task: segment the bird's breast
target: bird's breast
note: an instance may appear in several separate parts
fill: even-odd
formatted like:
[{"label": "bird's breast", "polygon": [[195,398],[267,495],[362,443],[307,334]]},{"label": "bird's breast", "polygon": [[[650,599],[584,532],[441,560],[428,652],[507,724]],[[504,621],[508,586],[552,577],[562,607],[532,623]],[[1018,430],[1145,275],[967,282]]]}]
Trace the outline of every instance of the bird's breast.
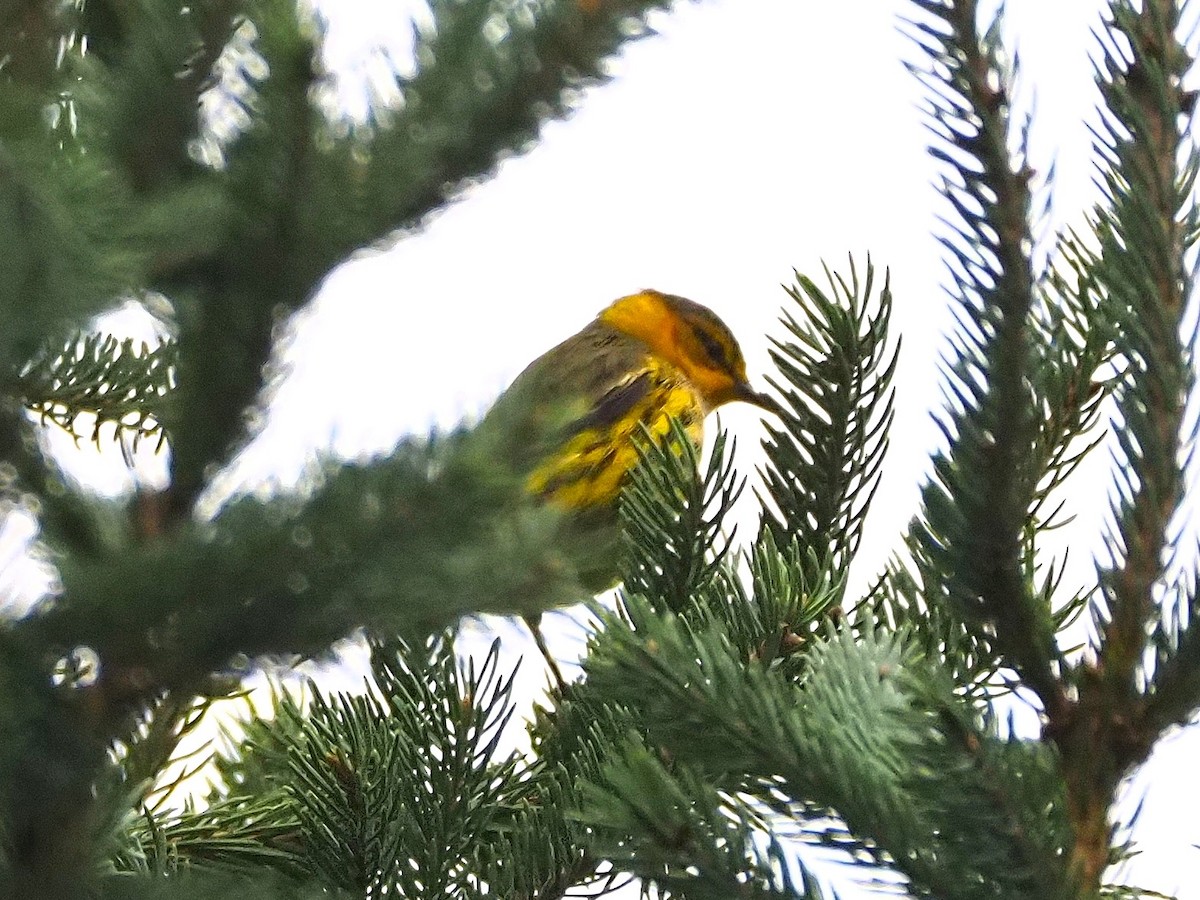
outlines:
[{"label": "bird's breast", "polygon": [[702,441],[705,410],[702,395],[670,364],[649,358],[642,367],[619,380],[598,396],[595,403],[587,413],[564,429],[562,442],[530,476],[527,485],[530,492],[564,509],[579,510],[614,504],[623,485],[640,458],[639,447],[648,436],[654,441],[669,440],[671,419],[678,419],[696,446]]}]

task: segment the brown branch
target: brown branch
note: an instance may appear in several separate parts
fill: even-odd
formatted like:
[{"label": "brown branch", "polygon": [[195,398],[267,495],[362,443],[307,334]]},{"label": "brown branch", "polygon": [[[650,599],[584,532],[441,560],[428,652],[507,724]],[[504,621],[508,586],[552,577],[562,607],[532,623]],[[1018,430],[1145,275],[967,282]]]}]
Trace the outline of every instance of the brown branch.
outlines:
[{"label": "brown branch", "polygon": [[1163,576],[1169,526],[1182,496],[1182,475],[1176,457],[1184,409],[1184,351],[1177,336],[1185,298],[1184,227],[1179,218],[1180,195],[1176,165],[1181,139],[1178,123],[1189,102],[1179,83],[1191,60],[1176,36],[1179,12],[1173,0],[1146,0],[1140,12],[1124,1],[1113,3],[1110,30],[1113,42],[1128,41],[1130,63],[1113,68],[1101,84],[1111,115],[1129,134],[1113,131],[1112,209],[1099,273],[1132,257],[1144,275],[1134,287],[1118,281],[1108,286],[1123,306],[1131,364],[1123,395],[1133,457],[1126,461],[1137,477],[1118,522],[1125,558],[1105,574],[1104,584],[1110,617],[1098,624],[1101,640],[1096,661],[1077,670],[1078,702],[1069,717],[1048,724],[1045,735],[1059,747],[1067,790],[1068,812],[1076,835],[1071,863],[1085,888],[1096,889],[1112,857],[1109,812],[1123,776],[1149,756],[1161,727],[1143,720],[1142,664],[1148,645],[1148,627],[1160,613],[1153,591]]},{"label": "brown branch", "polygon": [[[968,202],[954,200],[968,240],[977,241],[995,260],[987,265],[996,278],[993,285],[965,275],[964,303],[971,304],[971,290],[988,309],[980,314],[995,334],[983,339],[993,360],[990,395],[980,401],[973,433],[960,433],[959,442],[976,467],[981,496],[969,506],[970,528],[958,540],[981,562],[975,572],[950,572],[951,579],[962,583],[959,589],[977,597],[979,615],[994,628],[994,645],[1004,660],[1038,696],[1047,717],[1053,721],[1068,715],[1069,699],[1054,667],[1061,658],[1050,617],[1030,588],[1022,561],[1025,524],[1037,498],[1032,452],[1038,428],[1028,389],[1031,360],[1029,331],[1035,281],[1029,253],[1030,170],[1015,164],[1009,151],[1009,97],[995,58],[978,31],[979,12],[976,0],[921,4],[951,28],[940,40],[946,49],[940,62],[951,71],[946,90],[960,95],[965,114],[957,106],[946,117],[958,120],[953,128],[941,121],[944,139],[959,155],[933,148],[934,154],[954,165],[963,181],[962,191],[981,208],[977,214]],[[958,161],[964,154],[980,166],[978,171]]]}]

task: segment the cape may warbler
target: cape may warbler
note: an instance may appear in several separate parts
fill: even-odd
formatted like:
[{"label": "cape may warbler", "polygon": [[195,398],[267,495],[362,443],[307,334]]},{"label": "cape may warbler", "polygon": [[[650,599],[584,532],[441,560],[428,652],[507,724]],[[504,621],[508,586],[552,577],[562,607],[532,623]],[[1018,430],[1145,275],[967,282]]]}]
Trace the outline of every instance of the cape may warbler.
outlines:
[{"label": "cape may warbler", "polygon": [[[501,442],[492,451],[515,465],[530,493],[566,513],[571,543],[567,551],[577,566],[580,583],[595,593],[616,584],[618,552],[617,503],[621,488],[639,458],[639,443],[645,439],[643,429],[654,438],[667,438],[672,418],[678,419],[693,442],[701,444],[705,415],[723,404],[740,399],[771,411],[772,402],[749,387],[743,353],[729,328],[708,307],[651,289],[616,300],[585,328],[535,360],[514,380],[479,426]],[[544,646],[534,620],[529,623],[544,653]]]}]

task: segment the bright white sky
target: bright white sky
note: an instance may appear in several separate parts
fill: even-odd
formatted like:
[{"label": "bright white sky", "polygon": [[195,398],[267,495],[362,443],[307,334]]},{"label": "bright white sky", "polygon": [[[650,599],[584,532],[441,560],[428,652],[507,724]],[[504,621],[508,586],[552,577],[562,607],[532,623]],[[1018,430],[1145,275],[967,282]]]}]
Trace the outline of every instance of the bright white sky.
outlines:
[{"label": "bright white sky", "polygon": [[[617,81],[588,94],[573,117],[547,126],[540,144],[436,217],[425,231],[340,269],[301,321],[291,354],[295,372],[279,392],[268,427],[231,482],[290,481],[312,451],[332,447],[350,456],[383,452],[400,436],[478,415],[528,361],[580,327],[611,299],[649,285],[711,305],[740,336],[755,377],[767,370],[765,339],[787,299],[780,287],[794,268],[818,277],[823,261],[843,270],[848,253],[891,269],[903,350],[891,451],[857,572],[860,583],[878,570],[914,509],[927,455],[937,438],[928,414],[937,404],[936,361],[940,334],[949,327],[934,217],[948,212],[932,186],[936,170],[926,153],[918,87],[899,62],[915,53],[896,27],[904,2],[806,3],[787,0],[709,0],[654,19],[661,36],[632,45],[616,64]],[[1082,123],[1095,101],[1088,55],[1099,0],[1008,0],[1008,23],[1026,74],[1023,102],[1036,99],[1032,166],[1043,174],[1056,163],[1054,224],[1073,220],[1092,196],[1089,137]],[[1136,833],[1142,851],[1126,877],[1139,886],[1199,899],[1199,789],[1192,775],[1198,744],[1194,731],[1166,740],[1130,795],[1145,802]],[[335,22],[329,54],[335,66],[360,67],[372,44],[386,40],[403,57],[409,32],[401,5],[384,0],[327,0],[322,6]],[[1079,525],[1061,540],[1076,547],[1074,575],[1082,582],[1106,502],[1102,492],[1082,488],[1104,477],[1102,457],[1069,499]],[[759,422],[752,410],[731,408],[720,419],[738,434],[741,469],[753,471]],[[108,492],[129,483],[113,448],[79,462],[89,481]],[[567,622],[557,645],[568,655],[578,647],[578,631]],[[516,628],[501,625],[506,643],[531,654]],[[526,659],[527,688],[534,693],[541,677]],[[143,477],[154,478],[155,463],[147,460]],[[844,892],[844,872],[830,875]]]}]

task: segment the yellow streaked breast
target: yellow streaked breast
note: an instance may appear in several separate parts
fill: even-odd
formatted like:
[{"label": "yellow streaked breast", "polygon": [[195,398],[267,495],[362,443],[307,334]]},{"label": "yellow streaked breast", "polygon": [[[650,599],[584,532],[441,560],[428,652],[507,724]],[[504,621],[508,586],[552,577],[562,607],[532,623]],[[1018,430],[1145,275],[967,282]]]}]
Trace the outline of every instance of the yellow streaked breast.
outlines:
[{"label": "yellow streaked breast", "polygon": [[[527,487],[529,491],[564,509],[581,510],[613,503],[629,473],[639,460],[637,443],[641,438],[641,424],[658,440],[669,435],[671,418],[678,418],[696,445],[702,440],[704,408],[701,396],[674,368],[650,357],[644,370],[635,373],[599,400],[594,410],[579,421],[582,427],[565,429],[565,439],[559,450],[554,453],[529,476]],[[616,415],[603,408],[607,399],[623,391],[632,401]],[[640,390],[628,390],[636,381]]]}]

